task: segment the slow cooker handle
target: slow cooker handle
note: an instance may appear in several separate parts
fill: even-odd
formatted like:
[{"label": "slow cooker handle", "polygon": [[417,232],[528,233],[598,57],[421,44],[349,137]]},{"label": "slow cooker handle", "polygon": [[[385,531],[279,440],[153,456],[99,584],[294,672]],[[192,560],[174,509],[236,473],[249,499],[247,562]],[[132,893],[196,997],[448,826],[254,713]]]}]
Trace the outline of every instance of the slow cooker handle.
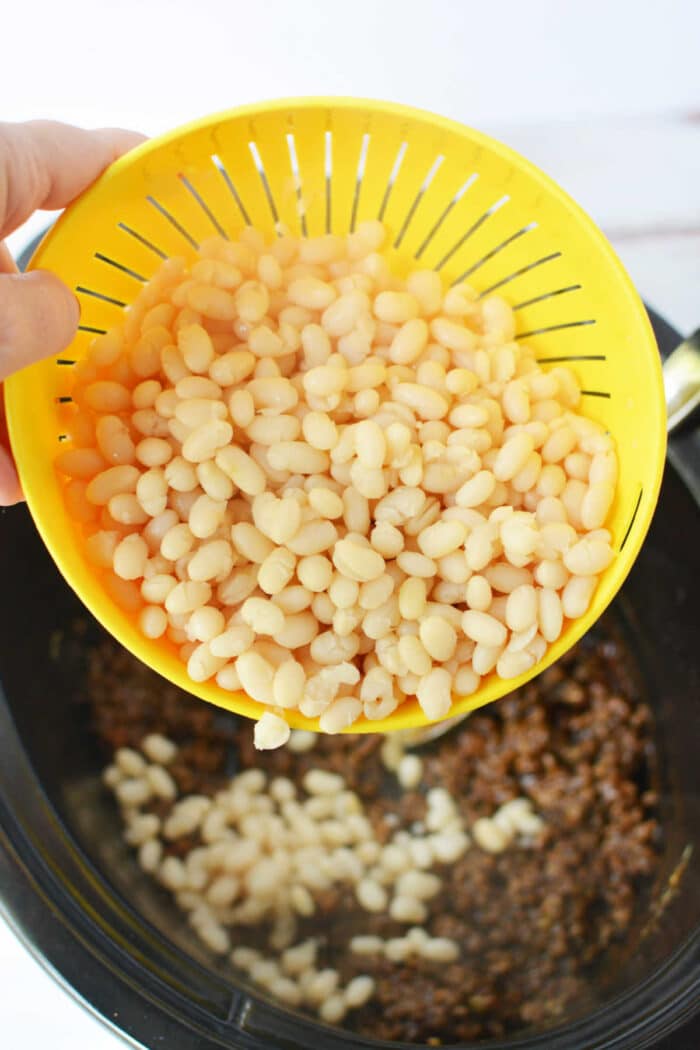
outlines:
[{"label": "slow cooker handle", "polygon": [[665,361],[663,367],[664,382],[668,416],[668,431],[670,435],[685,420],[700,403],[700,330],[699,328],[673,351]]}]

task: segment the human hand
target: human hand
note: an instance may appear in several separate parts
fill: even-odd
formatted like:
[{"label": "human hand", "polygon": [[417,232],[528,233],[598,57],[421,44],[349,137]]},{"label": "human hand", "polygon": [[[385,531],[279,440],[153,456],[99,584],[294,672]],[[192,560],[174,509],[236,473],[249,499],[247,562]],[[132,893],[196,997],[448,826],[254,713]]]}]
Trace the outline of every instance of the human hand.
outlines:
[{"label": "human hand", "polygon": [[[51,272],[39,270],[20,275],[2,240],[38,209],[60,209],[67,205],[93,182],[110,163],[144,140],[139,133],[118,129],[85,130],[52,121],[34,121],[25,123],[0,123],[0,380],[42,358],[57,354],[73,340],[79,320],[79,305],[74,293]],[[23,497],[11,455],[5,422],[2,393],[0,389],[0,506],[8,506],[21,501]]]}]

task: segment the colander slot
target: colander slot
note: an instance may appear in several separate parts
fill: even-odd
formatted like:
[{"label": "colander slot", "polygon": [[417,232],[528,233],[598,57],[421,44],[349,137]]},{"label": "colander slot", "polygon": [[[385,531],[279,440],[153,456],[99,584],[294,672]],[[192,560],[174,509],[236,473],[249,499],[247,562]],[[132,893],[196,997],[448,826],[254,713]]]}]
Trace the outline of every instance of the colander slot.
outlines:
[{"label": "colander slot", "polygon": [[361,190],[365,172],[368,151],[371,138],[370,133],[365,133],[362,138],[357,170],[355,186],[352,205],[350,227],[350,232],[354,232],[356,225],[357,214]]},{"label": "colander slot", "polygon": [[162,261],[168,258],[167,254],[160,249],[155,244],[142,234],[138,232],[123,222],[118,222],[117,227],[135,239],[141,244],[156,254]]},{"label": "colander slot", "polygon": [[607,360],[606,355],[600,354],[593,354],[589,355],[580,354],[546,357],[536,357],[537,363],[554,364],[576,361],[603,361]]},{"label": "colander slot", "polygon": [[295,141],[293,133],[287,133],[286,137],[294,183],[297,201],[297,208],[302,236],[307,238],[308,234],[306,216],[306,211],[301,177]]},{"label": "colander slot", "polygon": [[199,247],[199,243],[184,227],[158,200],[151,195],[149,195],[145,198],[196,251]]},{"label": "colander slot", "polygon": [[58,358],[55,363],[59,366],[72,366],[76,363],[75,359]]},{"label": "colander slot", "polygon": [[106,329],[101,328],[92,326],[84,325],[78,325],[78,330],[81,331],[93,334],[97,334],[99,335],[106,334]]},{"label": "colander slot", "polygon": [[444,155],[438,155],[429,170],[424,181],[410,206],[399,232],[394,242],[394,248],[398,249],[420,202],[444,160]]},{"label": "colander slot", "polygon": [[561,257],[562,253],[558,251],[540,258],[522,267],[496,282],[481,292],[479,298],[481,299],[519,277],[542,265]]},{"label": "colander slot", "polygon": [[490,216],[494,214],[510,200],[509,196],[505,195],[488,208],[467,230],[439,262],[435,268],[439,272],[443,267],[464,244],[487,220]]},{"label": "colander slot", "polygon": [[461,199],[467,191],[478,179],[478,174],[474,173],[468,178],[445,208],[416,252],[414,258],[419,259],[432,240],[446,218],[452,209]]},{"label": "colander slot", "polygon": [[512,307],[513,311],[528,307],[557,296],[581,289],[583,285],[576,284],[568,286],[550,291],[530,299],[517,304]]},{"label": "colander slot", "polygon": [[248,144],[255,165],[262,183],[276,230],[279,236],[280,230],[280,224],[279,215],[259,150],[256,143],[251,140]]},{"label": "colander slot", "polygon": [[528,338],[534,336],[571,328],[589,326],[596,323],[595,319],[586,319],[568,322],[564,322],[548,326],[544,326],[514,335],[516,340]]},{"label": "colander slot", "polygon": [[147,278],[140,274],[136,271],[101,253],[97,252],[94,256],[95,259],[99,260],[142,283],[146,282]]},{"label": "colander slot", "polygon": [[612,396],[610,392],[604,391],[585,389],[580,389],[581,396],[585,396],[594,397],[605,399],[611,399]]},{"label": "colander slot", "polygon": [[620,552],[624,549],[639,511],[644,490],[642,485],[640,488],[630,521],[624,534],[620,547]]},{"label": "colander slot", "polygon": [[183,185],[199,205],[211,223],[218,234],[228,241],[228,235],[206,202],[191,182],[184,174],[180,173],[178,176]]},{"label": "colander slot", "polygon": [[332,228],[332,170],[333,166],[332,155],[332,133],[329,129],[324,134],[324,156],[326,219],[325,233],[330,235]]},{"label": "colander slot", "polygon": [[59,404],[65,404],[73,402],[73,397],[66,395],[62,395],[64,396],[59,396],[55,398],[55,402]]},{"label": "colander slot", "polygon": [[522,228],[501,242],[484,255],[468,268],[452,282],[452,286],[456,285],[478,270],[483,265],[501,251],[524,235],[537,227],[537,223],[533,222]]},{"label": "colander slot", "polygon": [[79,285],[74,289],[78,293],[90,296],[102,302],[122,308],[124,308],[127,304],[120,300],[97,291]]},{"label": "colander slot", "polygon": [[251,225],[251,221],[247,211],[240,197],[235,185],[228,172],[221,158],[216,154],[212,154],[211,159],[214,165],[222,176],[226,185],[234,199],[244,221],[246,225]]},{"label": "colander slot", "polygon": [[68,440],[68,435],[66,434],[59,434],[57,438],[59,442],[63,442]]},{"label": "colander slot", "polygon": [[393,187],[399,174],[404,158],[408,148],[408,144],[405,140],[400,146],[393,166],[391,170],[387,184],[377,217],[379,221],[383,221],[385,213]]}]

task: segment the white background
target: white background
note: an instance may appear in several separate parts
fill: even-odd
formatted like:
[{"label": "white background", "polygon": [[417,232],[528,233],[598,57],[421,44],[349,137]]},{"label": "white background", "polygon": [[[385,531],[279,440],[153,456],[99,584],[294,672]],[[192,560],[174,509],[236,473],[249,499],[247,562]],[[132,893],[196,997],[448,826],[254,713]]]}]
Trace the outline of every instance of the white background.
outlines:
[{"label": "white background", "polygon": [[[695,0],[589,0],[574,3],[567,0],[423,0],[288,0],[102,0],[64,2],[7,0],[0,18],[0,118],[10,120],[50,117],[89,126],[123,125],[154,134],[211,111],[261,99],[308,94],[343,94],[390,99],[430,109],[485,130],[507,141],[552,174],[589,210],[610,236],[645,297],[685,332],[700,323],[700,4]],[[0,996],[3,1045],[58,1050],[116,1050],[117,1041],[70,1002],[0,924]],[[16,252],[43,220],[38,219],[9,239]]]},{"label": "white background", "polygon": [[[685,331],[698,325],[697,290],[700,278],[700,3],[688,0],[488,0],[248,0],[65,0],[6,0],[13,13],[0,26],[0,118],[18,120],[48,116],[88,126],[123,125],[155,134],[198,116],[241,103],[302,94],[349,94],[414,104],[471,124],[502,138],[557,178],[606,230],[646,298]],[[10,241],[15,251],[39,225],[37,221]]]}]

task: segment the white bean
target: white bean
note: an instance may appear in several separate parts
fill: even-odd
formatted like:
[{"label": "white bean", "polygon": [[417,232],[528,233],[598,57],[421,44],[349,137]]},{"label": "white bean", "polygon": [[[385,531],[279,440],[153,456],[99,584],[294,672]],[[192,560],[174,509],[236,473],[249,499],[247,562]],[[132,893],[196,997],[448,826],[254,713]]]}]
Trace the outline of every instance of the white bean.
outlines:
[{"label": "white bean", "polygon": [[468,609],[462,616],[462,627],[465,634],[476,642],[491,647],[496,647],[503,644],[506,639],[506,628],[493,616],[486,613]]},{"label": "white bean", "polygon": [[278,715],[268,711],[263,714],[260,720],[255,724],[254,739],[255,748],[259,750],[274,749],[284,745],[288,741],[290,734],[290,729],[286,721]]},{"label": "white bean", "polygon": [[449,711],[452,703],[451,690],[452,679],[449,673],[443,668],[434,668],[431,672],[420,679],[416,694],[421,707],[428,718],[432,720],[437,720],[445,717]]}]

